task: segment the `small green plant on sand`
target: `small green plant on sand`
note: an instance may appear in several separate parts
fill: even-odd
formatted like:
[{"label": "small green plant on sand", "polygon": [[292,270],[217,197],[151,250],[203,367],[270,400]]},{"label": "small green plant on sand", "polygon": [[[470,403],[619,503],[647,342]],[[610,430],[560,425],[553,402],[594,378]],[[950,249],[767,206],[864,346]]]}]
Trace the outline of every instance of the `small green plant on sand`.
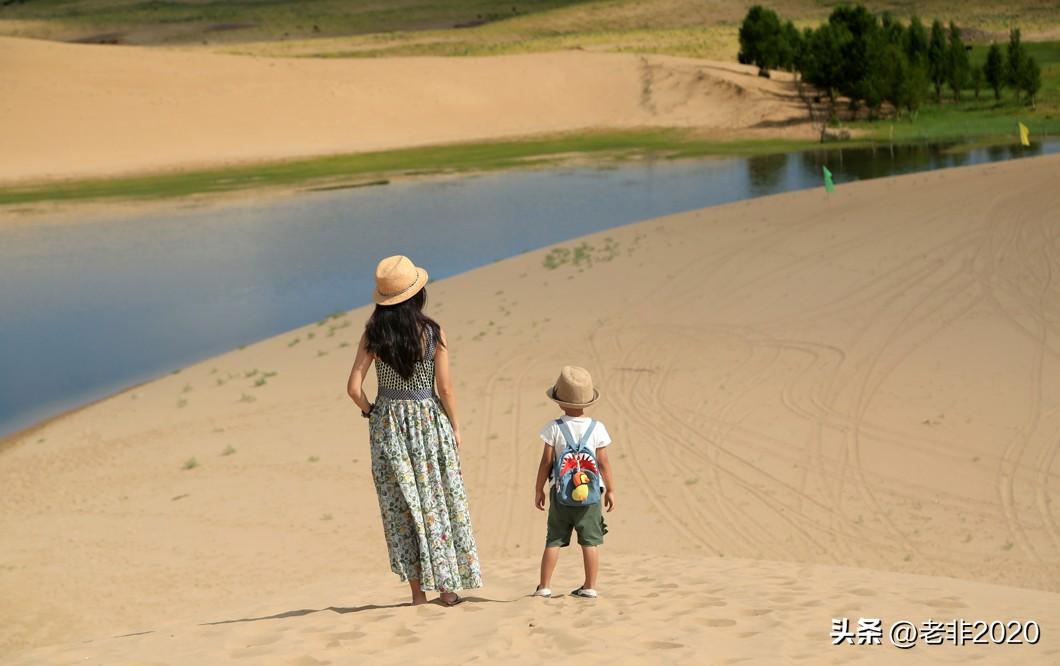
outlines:
[{"label": "small green plant on sand", "polygon": [[307,462],[312,463],[318,462],[319,461],[319,457],[315,456],[310,456],[307,458]]},{"label": "small green plant on sand", "polygon": [[240,402],[246,402],[248,403],[256,401],[256,398],[252,395],[246,393],[242,393],[240,398]]},{"label": "small green plant on sand", "polygon": [[186,460],[181,468],[186,471],[194,469],[199,467],[199,463],[195,457],[191,457]]},{"label": "small green plant on sand", "polygon": [[[321,326],[325,325],[328,321],[338,319],[344,317],[346,314],[346,312],[340,311],[336,311],[315,322],[317,326]],[[349,325],[348,323],[344,325]]]},{"label": "small green plant on sand", "polygon": [[333,519],[333,515],[329,513],[326,513],[321,516],[321,520],[324,521],[329,521]]},{"label": "small green plant on sand", "polygon": [[186,406],[189,402],[185,399],[183,398],[179,398],[176,404],[178,408],[182,408]]},{"label": "small green plant on sand", "polygon": [[249,378],[254,376],[258,373],[258,369],[254,368],[256,369],[250,370],[245,372],[244,375],[245,378]]},{"label": "small green plant on sand", "polygon": [[182,390],[183,394],[184,393],[192,392],[193,388],[191,384],[186,384]]},{"label": "small green plant on sand", "polygon": [[267,383],[267,379],[263,376],[256,378],[254,385],[255,387],[259,387],[264,385]]},{"label": "small green plant on sand", "polygon": [[546,269],[553,270],[567,264],[580,268],[590,268],[594,262],[599,261],[603,262],[610,261],[617,257],[619,252],[619,244],[609,237],[604,239],[603,246],[597,247],[584,242],[570,248],[564,247],[557,247],[550,250],[543,259],[543,265]]},{"label": "small green plant on sand", "polygon": [[236,453],[236,449],[233,446],[229,445],[225,447],[225,448],[220,455],[223,456],[228,456],[232,455]]},{"label": "small green plant on sand", "polygon": [[300,343],[300,339],[301,338],[297,337],[289,341],[287,345],[289,348],[294,346]]},{"label": "small green plant on sand", "polygon": [[570,262],[571,251],[566,248],[558,247],[550,250],[543,260],[543,264],[546,269],[553,270],[565,264]]}]

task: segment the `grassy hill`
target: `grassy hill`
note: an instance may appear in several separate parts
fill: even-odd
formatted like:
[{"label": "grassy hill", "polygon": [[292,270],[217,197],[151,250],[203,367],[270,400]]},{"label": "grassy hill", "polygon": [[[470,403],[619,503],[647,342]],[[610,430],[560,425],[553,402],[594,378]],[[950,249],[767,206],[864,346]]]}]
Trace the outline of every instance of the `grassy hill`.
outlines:
[{"label": "grassy hill", "polygon": [[[417,0],[160,0],[147,2],[128,0],[0,0],[0,34],[57,39],[149,44],[256,44],[242,48],[243,52],[302,55],[462,55],[536,51],[575,47],[729,58],[736,56],[736,26],[754,0],[504,0],[449,0],[445,2]],[[1009,26],[1019,23],[1028,38],[1060,36],[1060,4],[1038,0],[1015,0],[1005,3],[970,0],[960,3],[932,0],[915,4],[921,16],[955,20],[983,39],[1006,33]],[[824,18],[838,2],[830,0],[782,0],[766,3],[785,16],[807,24]],[[863,3],[875,11],[889,10],[902,17],[911,13],[910,3],[899,0],[876,0]]]}]

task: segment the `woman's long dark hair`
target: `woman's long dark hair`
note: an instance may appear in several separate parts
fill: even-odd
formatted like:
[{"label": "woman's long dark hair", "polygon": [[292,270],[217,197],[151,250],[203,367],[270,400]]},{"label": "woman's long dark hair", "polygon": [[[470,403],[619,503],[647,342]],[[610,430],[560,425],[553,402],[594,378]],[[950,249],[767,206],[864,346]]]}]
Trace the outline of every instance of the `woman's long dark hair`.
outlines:
[{"label": "woman's long dark hair", "polygon": [[439,324],[422,312],[427,302],[426,289],[422,288],[417,294],[403,302],[389,306],[377,305],[365,328],[367,348],[369,352],[392,367],[402,377],[408,380],[412,376],[416,362],[423,360],[425,335],[429,331],[437,345],[441,345]]}]

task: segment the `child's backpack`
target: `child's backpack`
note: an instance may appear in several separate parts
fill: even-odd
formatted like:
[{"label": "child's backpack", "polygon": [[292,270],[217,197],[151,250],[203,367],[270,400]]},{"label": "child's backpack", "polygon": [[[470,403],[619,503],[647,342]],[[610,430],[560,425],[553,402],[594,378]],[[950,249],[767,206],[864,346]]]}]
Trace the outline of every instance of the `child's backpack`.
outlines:
[{"label": "child's backpack", "polygon": [[555,480],[555,498],[560,504],[578,507],[588,506],[599,502],[601,493],[601,476],[594,451],[587,444],[596,424],[596,420],[591,420],[580,441],[575,442],[573,435],[566,422],[561,419],[555,419],[564,438],[565,446],[561,449],[555,449],[552,475]]}]

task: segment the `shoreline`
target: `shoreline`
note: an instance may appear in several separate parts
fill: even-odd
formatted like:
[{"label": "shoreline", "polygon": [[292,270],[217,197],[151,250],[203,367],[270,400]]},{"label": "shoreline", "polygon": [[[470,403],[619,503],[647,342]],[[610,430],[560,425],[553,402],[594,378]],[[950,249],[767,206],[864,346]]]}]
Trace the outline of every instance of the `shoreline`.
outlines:
[{"label": "shoreline", "polygon": [[[367,187],[384,187],[397,182],[466,177],[501,172],[572,167],[604,168],[639,161],[749,157],[817,151],[927,145],[948,145],[949,153],[1014,144],[1013,137],[998,135],[892,141],[867,136],[844,141],[830,142],[737,136],[726,139],[704,138],[686,129],[652,129],[623,131],[597,131],[434,146],[369,153],[358,153],[273,162],[259,162],[200,170],[177,170],[120,177],[65,181],[45,181],[17,186],[0,184],[0,230],[46,221],[68,223],[76,216],[90,218],[111,214],[134,215],[165,208],[203,208],[237,206],[244,202],[288,198],[320,192]],[[464,156],[498,147],[501,156],[467,160]],[[299,170],[314,171],[322,164],[334,170],[324,174],[299,174]],[[416,168],[422,152],[437,166]],[[270,171],[278,173],[273,184],[263,183]],[[1039,134],[1035,141],[1055,139],[1055,135]],[[393,162],[391,167],[373,168],[378,162]]]},{"label": "shoreline", "polygon": [[[0,184],[0,222],[64,211],[76,212],[80,206],[105,206],[200,205],[252,197],[282,197],[328,190],[385,185],[397,181],[482,174],[502,171],[588,165],[602,166],[646,159],[727,158],[802,151],[837,145],[807,140],[778,139],[773,137],[748,138],[745,134],[716,138],[680,128],[647,128],[627,130],[598,130],[398,149],[376,152],[329,155],[287,160],[245,163],[207,169],[176,170],[92,179],[43,181],[21,184]],[[867,147],[871,142],[850,141],[844,147]]]}]

